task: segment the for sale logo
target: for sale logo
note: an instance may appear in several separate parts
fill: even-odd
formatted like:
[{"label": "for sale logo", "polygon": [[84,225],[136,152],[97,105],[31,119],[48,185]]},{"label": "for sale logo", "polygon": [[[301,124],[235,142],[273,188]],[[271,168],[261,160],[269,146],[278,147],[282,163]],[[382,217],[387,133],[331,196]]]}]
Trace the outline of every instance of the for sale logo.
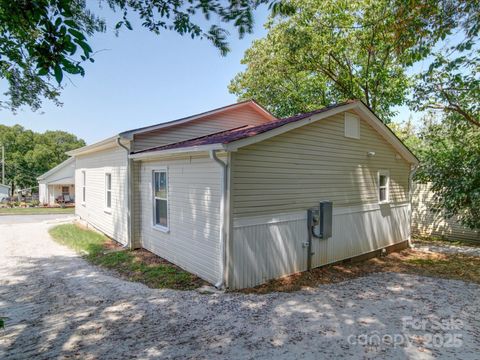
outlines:
[{"label": "for sale logo", "polygon": [[463,346],[463,339],[461,331],[463,328],[463,323],[460,319],[450,318],[437,320],[425,318],[403,317],[402,320],[402,333],[380,333],[376,331],[356,335],[352,334],[347,337],[347,342],[351,345],[358,345],[371,348],[376,348],[388,346],[399,347],[409,347],[420,343],[422,347],[431,348],[457,348]]}]

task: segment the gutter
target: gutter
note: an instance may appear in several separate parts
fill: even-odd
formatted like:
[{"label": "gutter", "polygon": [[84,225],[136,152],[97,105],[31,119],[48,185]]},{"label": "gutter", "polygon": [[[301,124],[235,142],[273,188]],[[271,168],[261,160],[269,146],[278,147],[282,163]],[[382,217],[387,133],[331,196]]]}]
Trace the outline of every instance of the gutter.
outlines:
[{"label": "gutter", "polygon": [[220,165],[223,171],[222,182],[221,213],[221,227],[220,242],[221,260],[220,277],[218,281],[214,286],[220,289],[224,289],[226,286],[226,265],[227,261],[226,252],[227,230],[226,224],[228,220],[228,214],[229,212],[227,199],[228,197],[228,164],[221,160],[217,156],[217,150],[210,150],[209,154],[211,159]]},{"label": "gutter", "polygon": [[117,137],[116,140],[118,146],[122,147],[126,151],[127,169],[127,184],[126,188],[127,192],[127,243],[126,248],[133,249],[133,238],[132,217],[131,210],[133,202],[132,185],[132,159],[129,158],[130,153],[130,149],[128,148],[120,142],[121,137]]},{"label": "gutter", "polygon": [[225,150],[225,147],[221,144],[213,144],[211,145],[204,145],[196,146],[181,148],[176,148],[154,151],[149,151],[134,153],[130,155],[130,158],[135,159],[144,159],[157,158],[160,156],[167,156],[177,154],[183,154],[191,152],[209,151],[214,150]]}]

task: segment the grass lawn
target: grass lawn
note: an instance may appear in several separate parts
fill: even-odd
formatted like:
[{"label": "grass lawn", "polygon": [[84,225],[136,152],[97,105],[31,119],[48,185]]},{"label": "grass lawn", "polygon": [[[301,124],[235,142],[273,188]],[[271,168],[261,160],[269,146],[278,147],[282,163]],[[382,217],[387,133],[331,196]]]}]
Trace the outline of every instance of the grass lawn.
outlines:
[{"label": "grass lawn", "polygon": [[72,224],[63,224],[50,229],[50,235],[58,242],[67,246],[84,255],[85,258],[92,263],[115,271],[121,276],[129,280],[141,282],[152,288],[168,288],[182,290],[189,290],[197,288],[205,284],[205,282],[194,275],[189,273],[161,258],[143,249],[137,250],[125,250],[106,237],[96,232],[82,228],[80,226]]},{"label": "grass lawn", "polygon": [[274,291],[290,292],[320,285],[339,282],[356,278],[373,273],[384,272],[394,272],[461,280],[480,283],[480,257],[473,257],[461,255],[451,255],[435,253],[427,253],[412,249],[406,249],[400,252],[392,253],[387,256],[358,262],[348,262],[329,265],[306,272],[296,274],[269,282],[261,286],[241,291],[248,293],[268,293]]},{"label": "grass lawn", "polygon": [[25,215],[58,214],[74,214],[75,210],[75,207],[63,208],[45,208],[39,207],[35,208],[34,207],[30,208],[0,208],[0,215]]}]

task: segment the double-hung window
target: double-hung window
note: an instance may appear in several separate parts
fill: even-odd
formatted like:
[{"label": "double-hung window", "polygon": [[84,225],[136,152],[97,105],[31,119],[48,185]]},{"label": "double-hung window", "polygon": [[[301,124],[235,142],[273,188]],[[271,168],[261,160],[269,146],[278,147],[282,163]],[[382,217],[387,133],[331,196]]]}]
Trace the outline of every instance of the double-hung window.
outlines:
[{"label": "double-hung window", "polygon": [[112,204],[112,177],[111,173],[106,173],[105,176],[105,205],[107,210],[111,210]]},{"label": "double-hung window", "polygon": [[167,170],[165,169],[153,171],[153,226],[164,230],[168,230],[168,183]]},{"label": "double-hung window", "polygon": [[82,203],[85,203],[86,201],[86,171],[82,171]]},{"label": "double-hung window", "polygon": [[378,190],[379,202],[381,203],[385,203],[389,201],[389,172],[385,170],[381,170],[378,174]]}]

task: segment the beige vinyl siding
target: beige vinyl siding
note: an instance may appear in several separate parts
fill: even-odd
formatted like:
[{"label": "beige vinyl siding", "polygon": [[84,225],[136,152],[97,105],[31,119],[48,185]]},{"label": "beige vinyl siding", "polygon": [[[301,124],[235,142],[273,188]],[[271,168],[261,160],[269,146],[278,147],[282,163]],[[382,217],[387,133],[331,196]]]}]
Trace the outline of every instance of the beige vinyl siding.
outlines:
[{"label": "beige vinyl siding", "polygon": [[146,133],[134,135],[134,149],[136,151],[177,142],[206,135],[217,132],[245,125],[259,125],[267,121],[266,115],[263,115],[249,106],[242,106],[242,107],[195,120],[190,122]]},{"label": "beige vinyl siding", "polygon": [[433,236],[444,237],[453,240],[467,240],[480,241],[480,231],[471,230],[458,223],[456,217],[448,219],[445,216],[444,211],[435,209],[434,193],[430,191],[430,184],[417,184],[413,185],[412,204],[412,232],[417,235],[424,236]]},{"label": "beige vinyl siding", "polygon": [[[220,261],[221,195],[222,171],[219,165],[207,157],[188,158],[163,161],[142,162],[139,168],[140,172],[138,190],[134,194],[138,197],[141,213],[137,212],[142,247],[166,259],[212,283],[218,282],[220,275]],[[167,167],[168,189],[168,232],[164,232],[153,227],[152,174],[154,170],[163,169]]]},{"label": "beige vinyl siding", "polygon": [[[408,182],[410,167],[407,161],[396,157],[397,153],[392,146],[365,121],[360,120],[360,140],[344,137],[344,113],[305,126],[239,150],[232,154],[233,166],[232,170],[233,214],[236,218],[240,217],[279,213],[302,210],[314,205],[320,200],[332,200],[335,207],[343,207],[378,203],[378,170],[388,170],[390,174],[389,190],[392,203],[408,202]],[[374,151],[376,156],[370,157],[366,156],[369,151]]]},{"label": "beige vinyl siding", "polygon": [[[127,172],[126,167],[127,163],[126,156],[126,151],[118,146],[85,155],[79,155],[76,159],[76,214],[99,230],[115,240],[123,244],[127,244],[127,215],[126,180]],[[110,213],[106,211],[105,192],[105,173],[112,173],[112,205]],[[84,204],[82,202],[82,171],[86,172],[86,200]]]},{"label": "beige vinyl siding", "polygon": [[[272,279],[298,272],[307,270],[308,253],[305,244],[308,238],[307,225],[307,215],[306,210],[273,215],[246,217],[234,220],[233,237],[230,248],[228,285],[232,289],[236,289],[258,285]],[[410,231],[409,224],[410,207],[408,203],[381,205],[377,204],[346,208],[334,208],[332,237],[328,239],[312,239],[312,268],[336,262],[387,247],[408,240]]]}]

